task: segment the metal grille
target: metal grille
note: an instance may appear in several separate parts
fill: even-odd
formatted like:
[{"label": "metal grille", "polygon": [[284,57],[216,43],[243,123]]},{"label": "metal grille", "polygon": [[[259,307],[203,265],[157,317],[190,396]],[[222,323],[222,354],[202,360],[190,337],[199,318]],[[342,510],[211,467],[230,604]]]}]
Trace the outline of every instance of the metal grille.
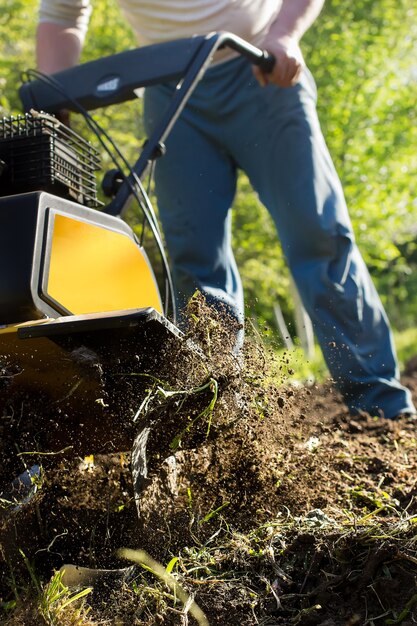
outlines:
[{"label": "metal grille", "polygon": [[102,204],[97,200],[96,191],[95,171],[101,169],[97,151],[76,133],[61,123],[55,118],[47,114],[32,112],[21,116],[0,119],[0,157],[1,161],[0,192],[1,196],[40,190],[48,191],[95,209]]}]

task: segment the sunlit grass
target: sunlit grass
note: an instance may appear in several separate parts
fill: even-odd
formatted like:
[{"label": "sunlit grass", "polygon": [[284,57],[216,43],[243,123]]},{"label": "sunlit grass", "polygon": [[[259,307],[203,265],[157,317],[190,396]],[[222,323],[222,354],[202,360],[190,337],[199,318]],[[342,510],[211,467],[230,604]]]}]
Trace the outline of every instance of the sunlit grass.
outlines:
[{"label": "sunlit grass", "polygon": [[[277,347],[273,351],[274,359],[278,365],[280,374],[285,378],[291,379],[302,382],[309,381],[323,382],[329,375],[327,367],[322,356],[320,348],[316,345],[312,356],[307,357],[304,351],[299,346],[289,350]],[[403,371],[409,360],[417,354],[417,328],[410,328],[402,331],[394,331],[394,339],[396,347],[400,370]],[[272,366],[273,371],[276,369]]]},{"label": "sunlit grass", "polygon": [[394,332],[395,341],[398,353],[398,356],[400,364],[400,369],[403,370],[405,366],[410,359],[417,354],[417,328],[413,327],[400,332]]}]

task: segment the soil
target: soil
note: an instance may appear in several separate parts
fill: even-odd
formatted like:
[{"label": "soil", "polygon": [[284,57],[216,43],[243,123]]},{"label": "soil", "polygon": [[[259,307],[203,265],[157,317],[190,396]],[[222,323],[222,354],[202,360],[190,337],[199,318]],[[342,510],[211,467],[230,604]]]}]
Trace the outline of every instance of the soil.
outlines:
[{"label": "soil", "polygon": [[[416,422],[406,416],[394,421],[365,414],[350,416],[331,382],[307,385],[295,382],[286,357],[272,358],[254,336],[248,338],[243,359],[234,357],[228,330],[197,301],[192,315],[191,344],[167,345],[158,374],[137,388],[134,376],[126,380],[122,416],[114,406],[109,409],[114,420],[125,420],[116,448],[86,439],[78,445],[74,432],[69,446],[54,447],[49,428],[42,427],[46,415],[53,421],[53,410],[43,397],[24,402],[13,395],[6,404],[2,421],[3,463],[0,485],[10,483],[12,440],[20,451],[32,451],[24,460],[27,466],[41,458],[43,481],[34,498],[17,510],[4,509],[1,528],[3,624],[204,624],[224,626],[287,625],[349,626],[417,623],[417,546],[415,537],[417,480]],[[33,592],[33,578],[44,585],[65,562],[91,568],[128,568],[129,577],[105,579],[87,596],[83,611],[72,622],[64,610],[49,623],[39,605],[39,593]],[[170,581],[161,582],[153,572],[121,557],[119,548],[140,549],[165,566],[206,615],[205,623],[170,592]],[[408,364],[402,378],[417,402],[417,359]],[[135,501],[134,483],[141,493]],[[105,399],[111,396],[108,379]],[[204,358],[194,346],[201,346]]]}]

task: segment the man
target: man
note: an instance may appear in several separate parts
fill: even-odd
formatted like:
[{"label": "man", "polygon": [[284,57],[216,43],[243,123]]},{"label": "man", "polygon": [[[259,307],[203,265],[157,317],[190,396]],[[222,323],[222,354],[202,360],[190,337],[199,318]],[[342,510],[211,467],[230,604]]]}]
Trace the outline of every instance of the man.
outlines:
[{"label": "man", "polygon": [[[210,302],[223,301],[238,320],[243,319],[243,297],[241,283],[230,244],[230,208],[234,198],[237,169],[244,170],[275,222],[287,261],[315,330],[330,371],[352,413],[364,411],[391,419],[403,414],[415,414],[410,394],[400,383],[393,341],[386,316],[355,242],[341,186],[322,136],[316,112],[316,87],[300,52],[299,41],[320,13],[324,0],[142,0],[118,0],[140,43],[153,43],[221,30],[230,31],[275,55],[276,63],[271,74],[266,75],[232,52],[217,53],[212,66],[198,86],[167,140],[167,155],[156,164],[156,183],[159,211],[166,239],[180,306],[199,288]],[[41,0],[37,53],[39,69],[48,74],[78,63],[90,11],[89,0]],[[147,88],[145,96],[145,125],[150,133],[170,99],[174,84]]]}]

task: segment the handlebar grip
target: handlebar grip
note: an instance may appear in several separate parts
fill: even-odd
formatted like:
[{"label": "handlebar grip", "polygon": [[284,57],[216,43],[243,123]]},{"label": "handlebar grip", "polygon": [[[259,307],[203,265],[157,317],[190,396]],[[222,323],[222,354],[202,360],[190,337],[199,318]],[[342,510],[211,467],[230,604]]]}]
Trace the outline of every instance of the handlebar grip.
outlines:
[{"label": "handlebar grip", "polygon": [[211,36],[215,43],[217,49],[221,49],[227,47],[238,52],[241,56],[245,57],[253,64],[257,66],[266,74],[271,73],[276,61],[275,57],[266,50],[261,49],[233,34],[228,32],[220,32]]},{"label": "handlebar grip", "polygon": [[262,56],[257,59],[253,61],[254,65],[260,68],[263,73],[268,74],[272,72],[276,62],[275,56],[271,54],[266,50],[262,50]]}]

